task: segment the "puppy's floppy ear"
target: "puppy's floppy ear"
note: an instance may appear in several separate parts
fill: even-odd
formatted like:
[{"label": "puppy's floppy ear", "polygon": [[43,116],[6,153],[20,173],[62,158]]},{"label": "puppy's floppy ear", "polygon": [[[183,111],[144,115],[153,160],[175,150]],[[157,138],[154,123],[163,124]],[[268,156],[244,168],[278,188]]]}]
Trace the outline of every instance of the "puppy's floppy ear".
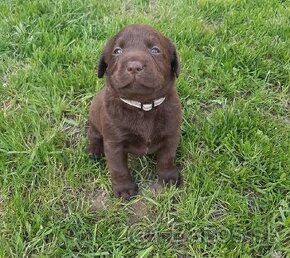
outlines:
[{"label": "puppy's floppy ear", "polygon": [[107,68],[107,63],[105,61],[105,53],[103,52],[100,59],[99,60],[97,71],[98,78],[102,78],[104,75]]},{"label": "puppy's floppy ear", "polygon": [[172,71],[176,78],[178,78],[180,71],[180,64],[179,59],[177,54],[175,45],[169,40],[170,46],[171,61],[171,65]]},{"label": "puppy's floppy ear", "polygon": [[109,40],[106,44],[104,48],[100,58],[99,61],[97,71],[98,78],[102,78],[104,75],[108,66],[108,61],[112,46],[113,46],[114,41],[116,37],[115,35],[114,37]]}]

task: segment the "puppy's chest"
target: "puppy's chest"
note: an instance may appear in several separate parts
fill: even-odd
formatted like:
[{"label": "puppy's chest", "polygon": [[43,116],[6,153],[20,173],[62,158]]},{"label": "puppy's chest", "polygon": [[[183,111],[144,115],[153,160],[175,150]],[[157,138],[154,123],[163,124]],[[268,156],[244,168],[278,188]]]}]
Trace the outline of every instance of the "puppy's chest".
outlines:
[{"label": "puppy's chest", "polygon": [[162,132],[163,127],[160,122],[141,120],[143,119],[140,119],[133,121],[126,127],[125,132],[126,135],[124,143],[126,148],[128,152],[139,155],[142,155],[155,152],[159,148]]}]

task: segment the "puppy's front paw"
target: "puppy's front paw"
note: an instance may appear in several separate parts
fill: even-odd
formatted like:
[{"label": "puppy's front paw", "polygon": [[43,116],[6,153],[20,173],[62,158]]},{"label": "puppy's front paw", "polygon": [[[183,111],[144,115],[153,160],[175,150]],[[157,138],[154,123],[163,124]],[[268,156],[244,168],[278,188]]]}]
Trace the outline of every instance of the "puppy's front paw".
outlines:
[{"label": "puppy's front paw", "polygon": [[116,197],[120,197],[126,199],[124,200],[129,200],[132,196],[136,195],[138,191],[138,187],[134,182],[130,181],[129,182],[114,184],[113,185],[113,192]]},{"label": "puppy's front paw", "polygon": [[181,184],[181,178],[179,170],[176,167],[172,169],[162,170],[158,172],[158,181],[160,184],[164,184],[166,185],[170,184],[178,186]]}]

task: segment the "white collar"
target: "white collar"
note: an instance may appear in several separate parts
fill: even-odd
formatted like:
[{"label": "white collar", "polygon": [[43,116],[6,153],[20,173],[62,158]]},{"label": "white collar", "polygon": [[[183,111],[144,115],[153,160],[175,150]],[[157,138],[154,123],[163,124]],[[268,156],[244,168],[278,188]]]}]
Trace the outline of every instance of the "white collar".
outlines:
[{"label": "white collar", "polygon": [[137,108],[141,109],[145,111],[149,111],[153,109],[153,108],[158,106],[162,104],[164,102],[165,98],[165,97],[161,98],[158,99],[154,100],[153,101],[153,102],[149,104],[143,104],[140,102],[132,100],[129,100],[121,98],[119,99],[121,100],[127,104],[131,106],[133,106]]}]

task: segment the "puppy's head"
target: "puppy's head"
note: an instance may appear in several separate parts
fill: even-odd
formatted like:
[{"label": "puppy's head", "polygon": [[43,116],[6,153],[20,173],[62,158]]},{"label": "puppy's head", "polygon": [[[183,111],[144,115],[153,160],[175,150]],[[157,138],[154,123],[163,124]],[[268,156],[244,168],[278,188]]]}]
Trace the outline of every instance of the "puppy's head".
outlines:
[{"label": "puppy's head", "polygon": [[170,40],[157,31],[150,27],[145,25],[129,25],[116,34],[112,39],[108,41],[104,49],[98,65],[98,77],[100,78],[105,75],[109,86],[114,88],[122,97],[153,95],[164,93],[173,85],[175,79],[179,74],[179,62],[175,47]]}]

